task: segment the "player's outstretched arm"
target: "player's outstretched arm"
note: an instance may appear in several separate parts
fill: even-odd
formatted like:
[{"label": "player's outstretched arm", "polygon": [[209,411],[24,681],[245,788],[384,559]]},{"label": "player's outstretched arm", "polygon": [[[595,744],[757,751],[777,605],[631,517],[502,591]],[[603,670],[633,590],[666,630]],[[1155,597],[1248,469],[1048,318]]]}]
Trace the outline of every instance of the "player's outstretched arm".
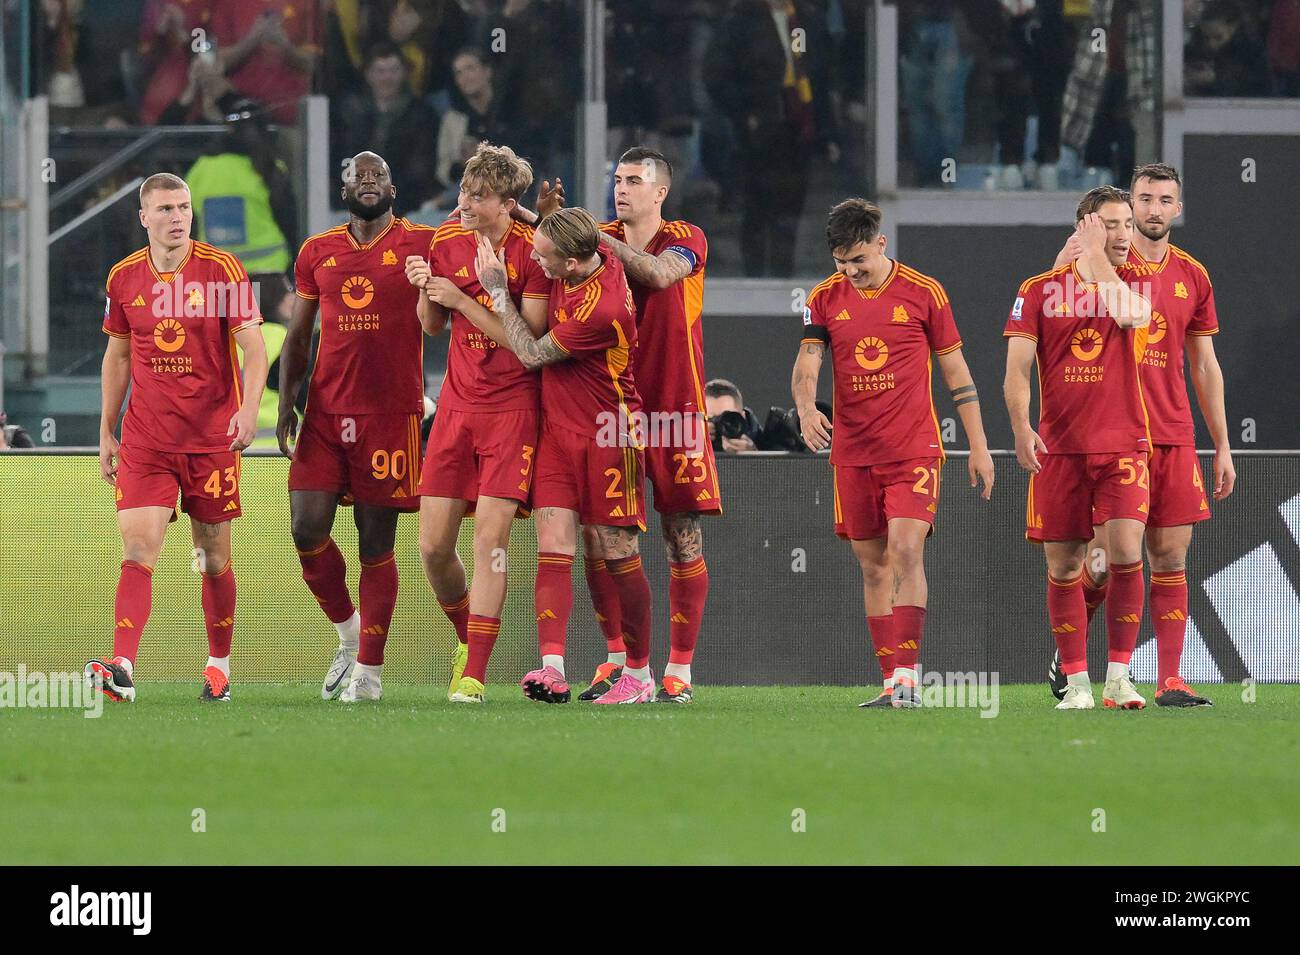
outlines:
[{"label": "player's outstretched arm", "polygon": [[115,435],[117,423],[130,381],[131,341],[125,337],[109,336],[101,369],[101,392],[102,396],[99,452],[102,478],[112,484],[117,470],[119,443]]},{"label": "player's outstretched arm", "polygon": [[1017,336],[1007,338],[1008,350],[1006,375],[1004,383],[1004,395],[1015,438],[1017,458],[1022,467],[1031,473],[1037,473],[1042,468],[1037,455],[1048,450],[1040,437],[1032,428],[1029,418],[1030,390],[1030,378],[1036,354],[1037,343],[1030,339]]},{"label": "player's outstretched arm", "polygon": [[1216,450],[1214,464],[1214,500],[1221,500],[1230,495],[1235,487],[1236,473],[1232,459],[1225,411],[1224,380],[1211,337],[1207,335],[1188,335],[1185,347],[1188,355],[1192,381],[1199,405]]},{"label": "player's outstretched arm", "polygon": [[826,348],[823,342],[803,341],[800,346],[792,374],[792,395],[799,418],[802,437],[811,450],[820,451],[830,446],[832,424],[815,406],[818,379]]},{"label": "player's outstretched arm", "polygon": [[951,394],[970,446],[968,469],[971,487],[977,487],[980,479],[983,483],[982,498],[989,500],[995,479],[993,464],[984,430],[977,391],[961,350],[957,349],[937,356],[940,368]]},{"label": "player's outstretched arm", "polygon": [[234,333],[235,341],[243,354],[243,399],[240,408],[232,417],[228,430],[228,436],[232,436],[231,451],[241,451],[250,446],[256,436],[258,411],[268,375],[269,361],[260,323],[241,329]]},{"label": "player's outstretched arm", "polygon": [[1053,269],[1068,265],[1078,259],[1082,251],[1077,232],[1071,234],[1055,259]]},{"label": "player's outstretched arm", "polygon": [[693,266],[687,259],[670,250],[666,250],[657,256],[644,251],[638,251],[615,237],[600,231],[599,238],[623,264],[629,276],[642,284],[655,289],[665,289],[682,280],[691,273]]},{"label": "player's outstretched arm", "polygon": [[279,397],[277,429],[277,438],[281,452],[291,458],[293,453],[290,443],[297,439],[298,418],[294,405],[306,374],[311,335],[318,307],[318,301],[296,295],[285,339],[280,352]]}]

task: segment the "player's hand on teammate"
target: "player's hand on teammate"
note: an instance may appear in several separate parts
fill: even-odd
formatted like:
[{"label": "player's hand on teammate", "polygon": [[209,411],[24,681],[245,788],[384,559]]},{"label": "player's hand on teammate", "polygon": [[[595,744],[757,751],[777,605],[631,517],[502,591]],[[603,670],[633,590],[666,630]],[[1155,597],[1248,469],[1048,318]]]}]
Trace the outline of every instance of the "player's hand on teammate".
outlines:
[{"label": "player's hand on teammate", "polygon": [[256,435],[256,427],[257,407],[241,408],[232,416],[226,436],[234,436],[229,451],[241,451],[250,446]]},{"label": "player's hand on teammate", "polygon": [[478,248],[475,263],[475,271],[483,288],[490,292],[494,289],[506,288],[507,283],[507,274],[503,250],[495,251],[492,247],[491,241],[480,232],[477,236]]},{"label": "player's hand on teammate", "polygon": [[299,420],[295,409],[291,406],[280,413],[277,423],[276,434],[279,447],[282,453],[292,460],[298,434]]},{"label": "player's hand on teammate", "polygon": [[429,301],[454,311],[464,311],[463,306],[468,299],[464,292],[451,280],[441,276],[432,276],[424,287],[424,292]]},{"label": "player's hand on teammate", "polygon": [[1077,231],[1070,235],[1065,244],[1058,254],[1054,263],[1056,269],[1071,263],[1079,258],[1083,251]]},{"label": "player's hand on teammate", "polygon": [[972,451],[968,460],[968,468],[970,479],[970,485],[973,489],[978,486],[978,479],[982,479],[983,485],[981,496],[986,501],[990,499],[995,477],[993,461],[990,452],[986,449],[979,451]]},{"label": "player's hand on teammate", "polygon": [[120,444],[112,434],[100,434],[99,456],[102,476],[105,481],[111,484],[115,482],[118,467]]},{"label": "player's hand on teammate", "polygon": [[1099,214],[1095,213],[1089,213],[1082,218],[1077,225],[1074,237],[1078,242],[1080,254],[1092,250],[1104,250],[1107,238],[1107,229]]},{"label": "player's hand on teammate", "polygon": [[423,289],[432,276],[430,265],[423,256],[415,255],[406,257],[405,266],[405,273],[408,280],[415,287]]},{"label": "player's hand on teammate", "polygon": [[1032,474],[1037,474],[1041,469],[1041,464],[1037,455],[1048,452],[1046,446],[1039,435],[1031,429],[1026,428],[1022,431],[1016,431],[1015,438],[1017,460],[1024,469]]},{"label": "player's hand on teammate", "polygon": [[1235,486],[1236,476],[1235,467],[1229,450],[1225,449],[1216,452],[1214,460],[1214,500],[1220,501],[1228,497],[1232,492]]},{"label": "player's hand on teammate", "polygon": [[802,438],[811,451],[820,451],[830,447],[832,423],[822,412],[814,408],[807,413],[800,414],[799,419]]},{"label": "player's hand on teammate", "polygon": [[538,222],[563,207],[566,199],[561,179],[557,176],[553,188],[548,180],[543,180],[539,188],[536,213]]}]

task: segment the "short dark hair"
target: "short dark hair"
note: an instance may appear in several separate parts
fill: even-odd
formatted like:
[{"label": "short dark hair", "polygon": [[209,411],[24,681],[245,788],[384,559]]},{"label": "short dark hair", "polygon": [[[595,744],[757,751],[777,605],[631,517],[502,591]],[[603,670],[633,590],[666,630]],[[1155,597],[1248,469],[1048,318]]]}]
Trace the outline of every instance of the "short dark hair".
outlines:
[{"label": "short dark hair", "polygon": [[883,216],[881,209],[874,203],[860,198],[849,198],[835,205],[829,215],[826,228],[826,237],[829,250],[833,256],[836,251],[849,249],[860,243],[873,241],[879,234]]},{"label": "short dark hair", "polygon": [[468,45],[462,47],[456,51],[448,63],[453,64],[459,59],[464,56],[469,56],[473,58],[482,66],[486,68],[490,68],[490,64],[487,52],[478,46]]},{"label": "short dark hair", "polygon": [[671,162],[660,152],[649,147],[638,146],[627,149],[619,158],[618,164],[652,162],[657,175],[664,184],[671,186],[674,171]]},{"label": "short dark hair", "polygon": [[714,398],[729,397],[734,398],[738,404],[743,405],[743,397],[738,387],[731,381],[719,378],[715,378],[707,382],[704,389],[706,397]]},{"label": "short dark hair", "polygon": [[1135,192],[1138,181],[1144,179],[1155,181],[1174,181],[1178,187],[1181,195],[1182,181],[1176,168],[1166,163],[1160,162],[1146,164],[1136,167],[1132,175],[1130,186],[1130,193]]},{"label": "short dark hair", "polygon": [[395,43],[389,40],[377,42],[370,46],[366,52],[363,63],[363,69],[367,69],[377,60],[396,57],[409,72],[410,67],[405,55],[400,47]]},{"label": "short dark hair", "polygon": [[1130,193],[1112,185],[1101,185],[1089,190],[1081,199],[1076,209],[1076,222],[1081,221],[1085,216],[1096,212],[1105,204],[1115,202],[1122,202],[1130,206],[1132,201]]}]

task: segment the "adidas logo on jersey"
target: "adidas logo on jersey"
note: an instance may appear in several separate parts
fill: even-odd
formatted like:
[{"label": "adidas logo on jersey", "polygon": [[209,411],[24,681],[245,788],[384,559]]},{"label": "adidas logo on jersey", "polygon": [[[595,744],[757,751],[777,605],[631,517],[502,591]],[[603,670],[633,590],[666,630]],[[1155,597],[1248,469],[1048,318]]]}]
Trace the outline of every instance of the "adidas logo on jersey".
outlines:
[{"label": "adidas logo on jersey", "polygon": [[706,501],[710,500],[711,496],[707,490],[701,490],[697,496],[697,501]]},{"label": "adidas logo on jersey", "polygon": [[396,255],[394,251],[390,249],[384,251],[382,258],[382,264],[387,265],[394,265],[398,264]]},{"label": "adidas logo on jersey", "polygon": [[680,624],[685,624],[689,623],[688,618],[680,612],[677,612],[672,615],[669,622]]},{"label": "adidas logo on jersey", "polygon": [[839,312],[835,317],[834,321],[846,321],[851,320],[851,316],[845,308]]},{"label": "adidas logo on jersey", "polygon": [[1060,626],[1052,628],[1053,633],[1067,634],[1076,632],[1077,628],[1068,622],[1060,625]]},{"label": "adidas logo on jersey", "polygon": [[133,622],[128,618],[124,618],[116,622],[115,627],[120,628],[133,629],[135,626]]},{"label": "adidas logo on jersey", "polygon": [[1140,618],[1138,614],[1131,614],[1133,613],[1114,618],[1116,623],[1133,623],[1135,624],[1140,622]]},{"label": "adidas logo on jersey", "polygon": [[1138,510],[1143,513],[1148,513],[1148,505],[1144,502],[1138,505]]},{"label": "adidas logo on jersey", "polygon": [[621,506],[616,506],[610,513],[610,517],[624,517],[625,515]]},{"label": "adidas logo on jersey", "polygon": [[321,265],[322,268],[330,268],[337,267],[337,263],[334,256],[329,256]]},{"label": "adidas logo on jersey", "polygon": [[223,512],[228,512],[232,511],[237,510],[237,506],[234,501],[229,501],[223,509]]},{"label": "adidas logo on jersey", "polygon": [[1174,609],[1161,616],[1160,619],[1167,620],[1181,621],[1186,619],[1185,615],[1180,609]]},{"label": "adidas logo on jersey", "polygon": [[544,619],[549,619],[553,620],[558,618],[552,609],[546,609],[537,615],[537,620],[540,621]]},{"label": "adidas logo on jersey", "polygon": [[129,304],[134,307],[144,307],[146,303],[142,295],[137,295],[135,299]]},{"label": "adidas logo on jersey", "polygon": [[393,494],[393,498],[405,498],[409,495],[401,488],[397,488]]},{"label": "adidas logo on jersey", "polygon": [[467,267],[463,266],[455,273],[455,277],[468,278],[468,271]]}]

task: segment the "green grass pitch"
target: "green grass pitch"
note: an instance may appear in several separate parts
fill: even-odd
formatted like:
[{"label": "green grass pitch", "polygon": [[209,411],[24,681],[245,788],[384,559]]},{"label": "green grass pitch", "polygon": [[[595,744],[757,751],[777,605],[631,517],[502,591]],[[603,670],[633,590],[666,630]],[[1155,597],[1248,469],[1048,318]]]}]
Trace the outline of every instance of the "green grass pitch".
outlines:
[{"label": "green grass pitch", "polygon": [[[231,705],[200,705],[197,684],[142,684],[137,704],[109,704],[100,719],[85,719],[77,709],[0,711],[0,864],[303,863],[634,863],[1061,864],[1290,864],[1300,855],[1300,728],[1295,719],[1300,687],[1263,685],[1249,704],[1236,686],[1208,686],[1214,709],[1057,713],[1044,685],[1002,687],[999,716],[983,720],[976,709],[857,710],[867,691],[839,688],[701,688],[692,706],[551,706],[525,701],[514,686],[493,684],[483,707],[453,706],[436,687],[389,684],[383,702],[351,707],[319,700],[317,686],[236,684]],[[206,832],[192,832],[194,809],[205,810]],[[1097,809],[1105,812],[1105,832],[1093,832]],[[797,810],[803,810],[806,831],[796,833]]]}]

